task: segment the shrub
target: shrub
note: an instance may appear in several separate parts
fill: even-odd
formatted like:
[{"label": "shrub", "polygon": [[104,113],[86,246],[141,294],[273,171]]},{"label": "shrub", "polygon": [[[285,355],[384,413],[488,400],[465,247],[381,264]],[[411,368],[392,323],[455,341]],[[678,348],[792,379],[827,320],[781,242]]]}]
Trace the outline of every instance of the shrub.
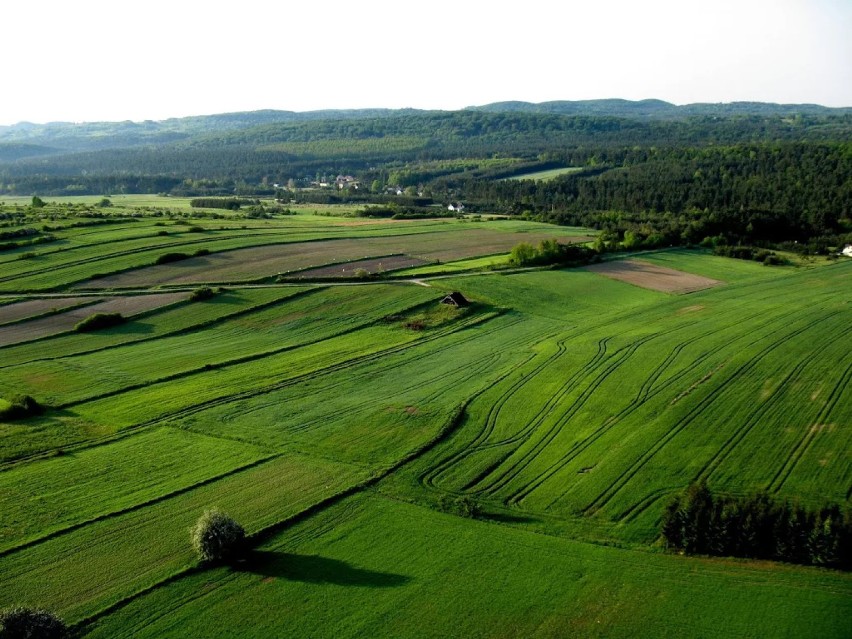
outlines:
[{"label": "shrub", "polygon": [[155,264],[160,265],[188,259],[190,256],[184,253],[176,252],[172,252],[170,253],[162,254],[156,259]]},{"label": "shrub", "polygon": [[9,420],[21,419],[32,416],[38,415],[44,412],[44,407],[39,404],[35,399],[28,395],[16,395],[8,401],[0,400],[0,419]]},{"label": "shrub", "polygon": [[454,498],[449,495],[442,495],[438,505],[440,510],[446,513],[469,518],[476,518],[480,516],[481,510],[479,503],[469,496],[463,496]]},{"label": "shrub", "polygon": [[209,255],[210,253],[209,249],[205,249],[203,248],[196,251],[195,250],[194,256],[197,257]]},{"label": "shrub", "polygon": [[215,296],[215,292],[209,287],[201,287],[194,290],[190,296],[189,300],[194,302],[199,301],[204,301],[212,298]]},{"label": "shrub", "polygon": [[62,619],[48,611],[23,607],[15,607],[0,611],[0,638],[5,639],[60,639],[68,635],[66,626]]},{"label": "shrub", "polygon": [[75,325],[75,331],[80,332],[89,332],[119,325],[127,320],[119,313],[96,313],[83,320]]},{"label": "shrub", "polygon": [[245,531],[235,520],[224,513],[214,509],[203,513],[191,530],[191,542],[200,560],[207,562],[222,562],[238,558],[244,548],[245,542]]}]

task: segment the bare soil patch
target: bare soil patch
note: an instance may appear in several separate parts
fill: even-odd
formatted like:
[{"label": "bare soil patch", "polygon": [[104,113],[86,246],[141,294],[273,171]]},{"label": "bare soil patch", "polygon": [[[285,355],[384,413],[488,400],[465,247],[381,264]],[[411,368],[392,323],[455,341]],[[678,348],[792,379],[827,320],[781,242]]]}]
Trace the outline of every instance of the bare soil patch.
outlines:
[{"label": "bare soil patch", "polygon": [[591,265],[584,268],[589,271],[597,273],[607,277],[641,287],[662,292],[681,294],[688,293],[713,287],[724,284],[720,281],[636,260],[619,260]]},{"label": "bare soil patch", "polygon": [[0,346],[22,342],[72,330],[77,323],[96,313],[113,313],[118,312],[126,316],[130,316],[183,300],[189,296],[187,292],[163,293],[147,295],[116,297],[58,314],[6,326],[0,326]]},{"label": "bare soil patch", "polygon": [[0,306],[0,324],[19,321],[28,317],[32,317],[86,303],[94,303],[101,300],[89,297],[70,297],[66,298],[36,299],[17,302],[11,304]]},{"label": "bare soil patch", "polygon": [[[473,229],[457,232],[432,232],[401,235],[302,242],[246,248],[192,258],[169,264],[146,267],[81,283],[78,287],[99,288],[145,287],[165,284],[224,283],[257,279],[345,262],[373,259],[377,256],[400,254],[430,262],[455,260],[507,252],[521,242],[535,244],[544,239],[552,239],[554,235],[547,233],[514,233],[488,229]],[[590,239],[585,236],[558,238],[561,243],[582,242]]]}]

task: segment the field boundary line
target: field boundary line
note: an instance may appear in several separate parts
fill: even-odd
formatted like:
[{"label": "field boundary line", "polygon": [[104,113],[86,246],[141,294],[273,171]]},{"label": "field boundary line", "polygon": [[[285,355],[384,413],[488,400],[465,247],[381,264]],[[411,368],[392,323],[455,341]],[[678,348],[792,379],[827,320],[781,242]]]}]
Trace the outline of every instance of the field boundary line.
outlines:
[{"label": "field boundary line", "polygon": [[[262,528],[247,536],[247,541],[254,547],[262,544],[270,538],[340,502],[372,486],[430,450],[457,428],[466,414],[466,408],[475,395],[463,401],[453,409],[436,434],[392,464],[375,472],[369,477],[351,486],[338,491],[280,521]],[[125,607],[137,599],[188,576],[204,572],[209,567],[197,564],[178,571],[159,581],[122,598],[71,625],[72,632],[82,633],[86,628],[104,617]]]},{"label": "field boundary line", "polygon": [[197,488],[205,486],[264,464],[284,456],[285,452],[277,452],[192,484],[115,511],[108,512],[51,532],[44,536],[26,541],[18,545],[0,550],[0,559],[73,532],[89,525],[134,512],[192,491]]}]

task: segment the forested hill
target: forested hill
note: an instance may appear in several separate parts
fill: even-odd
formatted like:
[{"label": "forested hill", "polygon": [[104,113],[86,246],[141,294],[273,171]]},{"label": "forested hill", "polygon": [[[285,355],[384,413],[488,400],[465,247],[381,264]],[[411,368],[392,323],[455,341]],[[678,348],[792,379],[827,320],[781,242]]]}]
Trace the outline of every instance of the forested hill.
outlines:
[{"label": "forested hill", "polygon": [[[469,107],[461,111],[426,111],[414,109],[353,109],[300,112],[272,110],[205,115],[161,120],[80,123],[58,122],[39,124],[24,122],[9,126],[0,126],[0,161],[20,158],[22,149],[30,156],[53,154],[60,152],[86,151],[150,145],[161,145],[269,125],[297,125],[307,123],[360,120],[395,119],[419,120],[428,128],[431,118],[451,120],[465,112],[496,114],[530,114],[556,116],[623,118],[640,121],[659,120],[686,120],[690,118],[770,117],[795,119],[804,117],[852,115],[852,108],[832,108],[810,104],[792,105],[752,102],[739,102],[724,104],[694,104],[679,106],[659,100],[632,101],[619,99],[556,101],[535,104],[526,102],[504,102]],[[26,150],[19,146],[16,153],[3,152],[10,143],[27,144]]]},{"label": "forested hill", "polygon": [[813,104],[784,104],[753,102],[713,103],[697,103],[678,106],[661,100],[652,99],[635,101],[619,99],[605,99],[603,100],[557,101],[534,103],[512,101],[508,102],[499,102],[481,106],[469,107],[469,110],[504,113],[508,112],[541,113],[565,115],[595,115],[628,118],[657,119],[682,119],[694,116],[717,117],[744,116],[778,116],[787,117],[852,114],[852,107],[834,108]]}]

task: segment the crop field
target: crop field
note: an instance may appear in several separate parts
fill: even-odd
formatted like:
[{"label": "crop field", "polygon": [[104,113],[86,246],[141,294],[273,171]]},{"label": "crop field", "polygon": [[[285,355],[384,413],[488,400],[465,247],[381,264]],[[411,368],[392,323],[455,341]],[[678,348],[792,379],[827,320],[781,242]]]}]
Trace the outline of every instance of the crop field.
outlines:
[{"label": "crop field", "polygon": [[187,293],[155,293],[142,295],[115,297],[103,300],[92,299],[90,304],[78,304],[73,309],[43,317],[0,327],[0,345],[5,346],[13,343],[37,339],[74,329],[75,325],[95,313],[120,313],[126,317],[182,301],[187,298]]},{"label": "crop field", "polygon": [[[474,227],[450,234],[446,228],[436,231],[421,230],[417,232],[411,227],[402,227],[406,234],[344,239],[298,242],[234,250],[212,255],[183,260],[174,264],[154,266],[85,282],[81,286],[85,288],[117,288],[162,285],[227,282],[257,279],[320,267],[335,263],[382,257],[395,254],[423,262],[452,261],[464,258],[506,252],[520,242],[536,243],[554,237],[552,233],[516,232],[478,228]],[[568,236],[560,239],[566,242],[589,240],[588,236]],[[349,227],[355,230],[363,227]]]},{"label": "crop field", "polygon": [[562,167],[564,168],[559,168],[533,172],[516,175],[505,179],[514,180],[526,180],[547,181],[552,180],[561,176],[582,170],[582,167]]},{"label": "crop field", "polygon": [[[45,407],[45,413],[0,423],[0,607],[20,603],[54,609],[84,637],[441,636],[849,637],[852,633],[852,576],[838,571],[777,563],[674,555],[662,548],[659,523],[668,500],[699,479],[726,495],[768,494],[807,505],[852,505],[852,260],[813,267],[770,267],[687,249],[657,251],[603,263],[620,278],[585,268],[480,272],[519,242],[586,240],[592,232],[525,222],[381,221],[299,214],[268,220],[196,219],[203,232],[152,215],[100,226],[68,226],[32,260],[0,255],[0,285],[9,302],[0,306],[0,399],[27,394]],[[245,560],[230,568],[200,566],[189,544],[189,529],[204,509],[223,508],[244,526],[253,545]],[[418,276],[335,283],[319,279],[358,269],[387,270],[396,258]],[[71,331],[75,322],[105,308],[124,313],[127,323],[87,334]],[[228,283],[204,300],[189,294],[200,282]],[[450,291],[459,291],[472,303],[459,309],[439,302]],[[186,251],[185,260],[153,266],[157,254]],[[312,278],[293,284],[272,281],[286,270]],[[463,516],[456,503],[475,504],[478,516]],[[621,276],[641,265],[640,286]],[[449,261],[464,265],[465,274],[432,276],[453,269]],[[107,289],[132,286],[132,296]],[[78,286],[104,289],[85,296]]]},{"label": "crop field", "polygon": [[359,271],[370,274],[382,273],[416,267],[429,263],[419,258],[410,257],[403,255],[390,255],[388,256],[354,261],[303,270],[295,273],[294,277],[307,279],[345,277],[352,277],[357,275]]}]

